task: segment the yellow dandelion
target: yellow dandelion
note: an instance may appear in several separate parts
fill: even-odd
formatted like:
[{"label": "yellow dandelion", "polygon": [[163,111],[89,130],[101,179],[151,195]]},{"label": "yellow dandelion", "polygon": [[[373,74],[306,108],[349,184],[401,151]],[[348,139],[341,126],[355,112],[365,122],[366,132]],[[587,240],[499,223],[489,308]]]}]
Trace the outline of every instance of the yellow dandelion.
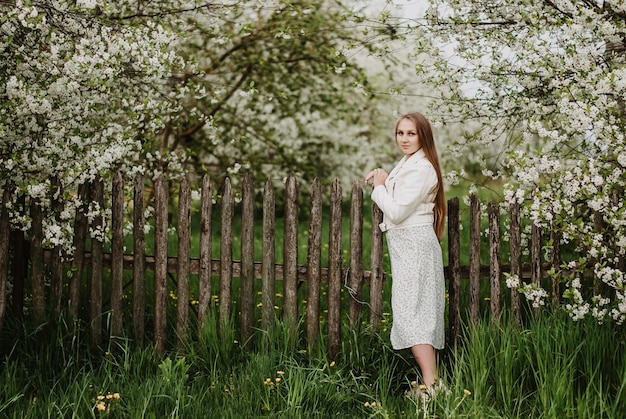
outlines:
[{"label": "yellow dandelion", "polygon": [[106,406],[104,402],[99,402],[96,406],[97,410],[102,411],[106,410]]},{"label": "yellow dandelion", "polygon": [[275,310],[279,310],[280,309],[279,306],[275,305],[274,308]]},{"label": "yellow dandelion", "polygon": [[262,295],[262,291],[258,291],[257,294],[258,295]]},{"label": "yellow dandelion", "polygon": [[364,406],[366,407],[370,407],[370,403],[369,402],[365,402]]},{"label": "yellow dandelion", "polygon": [[277,371],[277,375],[282,376],[284,375],[284,371],[279,371],[281,370]]},{"label": "yellow dandelion", "polygon": [[107,394],[106,397],[107,400],[111,400],[113,398],[112,394]]},{"label": "yellow dandelion", "polygon": [[278,377],[274,379],[276,380],[275,381],[277,384],[281,382],[283,380],[279,377]]},{"label": "yellow dandelion", "polygon": [[262,303],[258,303],[257,306],[259,308],[263,306],[263,304]]},{"label": "yellow dandelion", "polygon": [[117,393],[113,393],[113,399],[118,400],[120,399],[120,394],[116,392]]},{"label": "yellow dandelion", "polygon": [[283,294],[281,293],[276,293],[275,296],[279,298],[283,298]]},{"label": "yellow dandelion", "polygon": [[38,397],[34,396],[32,400],[33,402],[37,402],[38,401]]},{"label": "yellow dandelion", "polygon": [[412,381],[411,383],[411,387],[413,388],[417,387],[417,381]]},{"label": "yellow dandelion", "polygon": [[464,389],[464,395],[466,396],[470,396],[472,394],[471,391],[470,391],[466,389]]},{"label": "yellow dandelion", "polygon": [[234,340],[233,342],[234,344],[238,344],[239,343],[238,340]]},{"label": "yellow dandelion", "polygon": [[336,365],[335,361],[333,361],[330,363],[330,367],[334,367]]},{"label": "yellow dandelion", "polygon": [[485,296],[484,301],[490,301],[491,300],[490,297],[486,297]]},{"label": "yellow dandelion", "polygon": [[427,390],[427,386],[425,384],[421,384],[419,387],[420,390],[423,391]]},{"label": "yellow dandelion", "polygon": [[97,400],[100,400],[101,401],[105,399],[105,396],[101,395],[99,395],[98,397],[97,395]]}]

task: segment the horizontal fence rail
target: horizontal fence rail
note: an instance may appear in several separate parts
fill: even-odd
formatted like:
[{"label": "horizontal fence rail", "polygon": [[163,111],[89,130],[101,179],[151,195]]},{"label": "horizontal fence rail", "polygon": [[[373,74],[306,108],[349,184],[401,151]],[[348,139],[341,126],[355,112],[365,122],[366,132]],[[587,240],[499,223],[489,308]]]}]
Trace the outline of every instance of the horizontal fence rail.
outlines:
[{"label": "horizontal fence rail", "polygon": [[[284,209],[283,264],[276,264],[276,204],[274,188],[270,180],[264,185],[261,220],[254,220],[255,192],[252,179],[247,175],[242,184],[240,202],[235,203],[235,194],[228,177],[220,191],[221,199],[213,204],[214,191],[208,176],[201,179],[199,257],[191,257],[191,190],[186,180],[181,180],[177,196],[170,196],[171,186],[161,177],[152,184],[150,195],[154,205],[154,255],[147,255],[145,234],[146,180],[139,174],[132,179],[133,197],[124,197],[124,178],[121,172],[114,172],[111,191],[104,191],[102,181],[80,187],[78,194],[83,201],[93,201],[111,209],[111,252],[104,252],[102,243],[91,239],[91,251],[85,251],[89,230],[103,227],[103,217],[94,217],[89,224],[85,208],[76,212],[74,242],[75,252],[71,261],[62,261],[59,248],[43,249],[41,206],[31,201],[32,229],[26,233],[10,229],[6,204],[10,195],[4,190],[0,226],[0,328],[8,310],[7,283],[11,280],[11,314],[18,319],[24,309],[27,278],[30,278],[31,314],[33,322],[44,322],[48,312],[58,315],[66,305],[70,318],[88,323],[92,342],[96,345],[103,343],[103,336],[124,337],[124,306],[132,315],[132,337],[138,345],[145,345],[146,326],[151,326],[155,353],[164,354],[167,350],[168,294],[175,285],[178,302],[189,302],[192,291],[198,296],[197,309],[190,312],[190,304],[177,303],[175,316],[176,348],[183,351],[190,337],[190,314],[196,315],[198,327],[202,328],[209,316],[212,296],[216,294],[219,300],[218,314],[221,331],[236,326],[242,343],[251,339],[257,320],[266,331],[274,326],[276,281],[282,281],[283,319],[295,337],[302,316],[307,344],[315,347],[319,339],[321,298],[327,298],[327,346],[330,358],[334,358],[341,347],[342,288],[351,296],[346,312],[350,328],[358,328],[366,317],[374,330],[381,328],[383,309],[383,288],[386,278],[383,269],[384,250],[383,235],[376,226],[382,221],[382,212],[373,204],[371,214],[371,230],[364,230],[363,189],[358,181],[350,189],[349,227],[342,227],[342,188],[336,179],[332,184],[328,200],[328,266],[321,267],[324,194],[317,179],[311,186],[306,264],[298,266],[298,189],[295,176],[291,173],[285,183]],[[554,246],[548,262],[541,260],[541,231],[533,225],[529,262],[523,263],[519,205],[510,206],[509,263],[501,261],[500,207],[491,201],[487,206],[489,263],[481,266],[481,204],[476,195],[471,195],[469,211],[469,265],[461,265],[461,227],[459,198],[448,200],[448,264],[445,268],[449,301],[448,343],[455,347],[461,334],[462,315],[466,312],[471,322],[478,322],[481,315],[481,283],[489,281],[489,311],[492,321],[499,322],[503,303],[502,281],[505,272],[539,285],[548,269],[559,269],[559,246]],[[170,226],[172,202],[176,202],[177,257],[168,254],[168,230]],[[125,206],[132,208],[132,253],[124,253]],[[241,217],[240,260],[233,260],[235,212]],[[510,306],[515,322],[522,323],[522,311],[519,293],[510,292]],[[254,261],[254,226],[262,225],[262,261]],[[219,259],[212,258],[212,249],[216,234],[212,221],[219,209]],[[255,318],[255,282],[261,280],[261,319]],[[370,234],[369,270],[364,269],[363,234]],[[306,284],[306,311],[299,314],[298,292],[300,284]],[[103,301],[103,281],[105,269],[109,270],[109,302]],[[234,294],[239,298],[239,325],[232,325]],[[153,297],[151,324],[147,320],[147,294]],[[349,231],[349,248],[343,249],[343,231]],[[558,285],[555,281],[553,305],[559,305]],[[153,287],[146,285],[146,272],[153,272]],[[132,281],[123,284],[124,271],[132,272]],[[131,302],[124,298],[124,289],[133,289]],[[367,312],[363,313],[364,292],[368,292]],[[350,258],[347,268],[342,260],[346,249]],[[212,277],[218,278],[218,290],[212,290]],[[233,291],[233,278],[239,278],[239,288]],[[321,292],[321,283],[326,283],[326,297]],[[110,320],[104,323],[106,305]],[[462,288],[462,280],[467,280],[467,286]],[[80,295],[88,288],[90,295]]]}]

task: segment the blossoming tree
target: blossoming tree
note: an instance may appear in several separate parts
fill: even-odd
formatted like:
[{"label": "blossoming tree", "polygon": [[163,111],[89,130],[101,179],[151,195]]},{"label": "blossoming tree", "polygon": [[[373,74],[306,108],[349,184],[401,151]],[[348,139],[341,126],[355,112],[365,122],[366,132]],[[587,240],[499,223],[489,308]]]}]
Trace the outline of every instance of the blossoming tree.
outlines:
[{"label": "blossoming tree", "polygon": [[[352,3],[334,0],[292,1],[267,0],[263,1],[231,2],[220,8],[168,14],[169,24],[181,35],[175,47],[177,51],[194,62],[194,66],[175,78],[184,87],[175,93],[186,111],[170,123],[171,129],[164,133],[163,143],[170,151],[189,150],[187,160],[200,172],[208,172],[217,183],[227,174],[236,182],[239,172],[250,172],[259,178],[273,179],[279,187],[288,172],[293,171],[300,180],[310,181],[317,176],[323,184],[329,184],[335,177],[352,181],[358,164],[371,154],[372,137],[376,139],[378,111],[376,104],[385,99],[369,95],[369,74],[351,57],[359,50],[374,51],[379,47],[374,38],[365,39],[352,14]],[[142,10],[143,15],[155,14],[159,10]],[[151,5],[152,8],[162,9],[163,5]]]},{"label": "blossoming tree", "polygon": [[[85,2],[72,5],[64,1],[30,2],[0,3],[0,81],[0,184],[4,190],[10,189],[13,195],[8,204],[16,203],[18,196],[26,196],[47,208],[52,197],[68,204],[59,215],[49,212],[45,222],[47,241],[53,245],[65,243],[75,207],[76,187],[106,173],[125,162],[132,165],[148,135],[163,128],[165,118],[177,108],[162,98],[162,87],[174,68],[183,61],[167,48],[174,37],[160,25],[148,22],[145,26],[127,25],[122,21],[101,17],[101,13]],[[27,229],[30,223],[25,209],[13,204],[11,208],[11,221]]]},{"label": "blossoming tree", "polygon": [[[289,170],[310,181],[315,175],[325,179],[353,173],[362,158],[363,143],[370,142],[373,121],[377,113],[363,87],[368,77],[358,65],[350,65],[347,55],[355,45],[366,45],[349,25],[350,10],[336,1],[292,2],[277,1],[196,3],[183,0],[156,2],[83,0],[75,2],[58,0],[5,2],[0,5],[0,98],[0,181],[3,189],[11,189],[11,222],[28,230],[30,220],[26,210],[16,204],[18,195],[36,200],[46,208],[52,196],[67,203],[60,214],[49,213],[44,226],[48,244],[70,247],[73,215],[77,206],[76,187],[99,176],[107,177],[112,168],[121,167],[128,171],[149,169],[161,170],[167,164],[170,171],[181,169],[210,173],[217,181],[244,168],[258,176],[282,180]],[[351,160],[342,157],[353,152]]]},{"label": "blossoming tree", "polygon": [[[431,114],[440,124],[461,123],[467,133],[450,147],[452,151],[463,152],[471,149],[484,168],[484,174],[505,179],[505,201],[522,203],[525,212],[538,226],[559,231],[562,245],[574,249],[580,257],[566,263],[560,273],[555,273],[565,285],[566,307],[575,320],[591,314],[601,322],[610,318],[621,324],[626,318],[625,257],[626,253],[626,209],[624,203],[626,176],[626,107],[626,3],[617,0],[595,1],[540,1],[520,0],[510,1],[434,0],[422,20],[418,18],[405,27],[415,39],[415,56],[426,58],[416,67],[424,82],[437,88]],[[590,271],[596,279],[595,287],[585,281]]]},{"label": "blossoming tree", "polygon": [[[356,48],[376,49],[376,43],[362,38],[349,9],[336,0],[298,1],[229,1],[203,2],[176,0],[166,2],[82,0],[17,0],[0,3],[0,189],[12,226],[28,232],[32,221],[31,207],[41,212],[44,247],[63,248],[71,258],[74,216],[83,211],[88,218],[107,216],[107,210],[81,196],[79,187],[99,178],[109,182],[113,168],[131,174],[139,170],[153,177],[163,171],[210,173],[216,181],[243,168],[258,176],[282,180],[289,170],[310,181],[315,175],[324,180],[354,173],[354,168],[377,153],[362,145],[375,137],[377,110],[373,105],[378,98],[366,93],[368,76],[359,65],[350,65],[349,56]],[[102,228],[93,229],[90,236],[102,242],[108,236],[105,222]],[[4,297],[5,280],[0,281],[0,292]],[[0,322],[4,299],[0,303]]]}]

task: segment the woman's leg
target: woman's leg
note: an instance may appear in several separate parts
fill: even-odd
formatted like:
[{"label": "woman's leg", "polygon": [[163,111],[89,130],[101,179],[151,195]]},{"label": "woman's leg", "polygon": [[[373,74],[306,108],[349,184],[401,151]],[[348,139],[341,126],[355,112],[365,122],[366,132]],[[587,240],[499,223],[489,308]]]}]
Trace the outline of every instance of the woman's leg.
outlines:
[{"label": "woman's leg", "polygon": [[419,344],[411,347],[411,351],[421,370],[422,376],[424,383],[427,387],[433,386],[436,380],[436,354],[432,345],[426,344]]}]

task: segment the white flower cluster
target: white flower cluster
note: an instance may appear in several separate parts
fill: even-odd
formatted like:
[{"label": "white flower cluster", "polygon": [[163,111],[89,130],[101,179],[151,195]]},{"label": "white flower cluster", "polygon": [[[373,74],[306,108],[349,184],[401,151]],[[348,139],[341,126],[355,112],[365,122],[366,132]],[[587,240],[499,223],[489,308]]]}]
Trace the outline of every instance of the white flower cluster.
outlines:
[{"label": "white flower cluster", "polygon": [[579,278],[574,278],[568,285],[567,289],[565,290],[564,295],[570,300],[564,307],[574,321],[582,320],[590,311],[590,304],[584,300],[581,291],[581,282]]},{"label": "white flower cluster", "polygon": [[534,308],[538,308],[545,305],[545,300],[548,295],[547,291],[540,287],[531,283],[527,283],[518,288],[519,292],[522,293]]},{"label": "white flower cluster", "polygon": [[520,286],[520,279],[518,275],[514,275],[506,274],[506,284],[508,288],[513,289],[518,289]]}]

